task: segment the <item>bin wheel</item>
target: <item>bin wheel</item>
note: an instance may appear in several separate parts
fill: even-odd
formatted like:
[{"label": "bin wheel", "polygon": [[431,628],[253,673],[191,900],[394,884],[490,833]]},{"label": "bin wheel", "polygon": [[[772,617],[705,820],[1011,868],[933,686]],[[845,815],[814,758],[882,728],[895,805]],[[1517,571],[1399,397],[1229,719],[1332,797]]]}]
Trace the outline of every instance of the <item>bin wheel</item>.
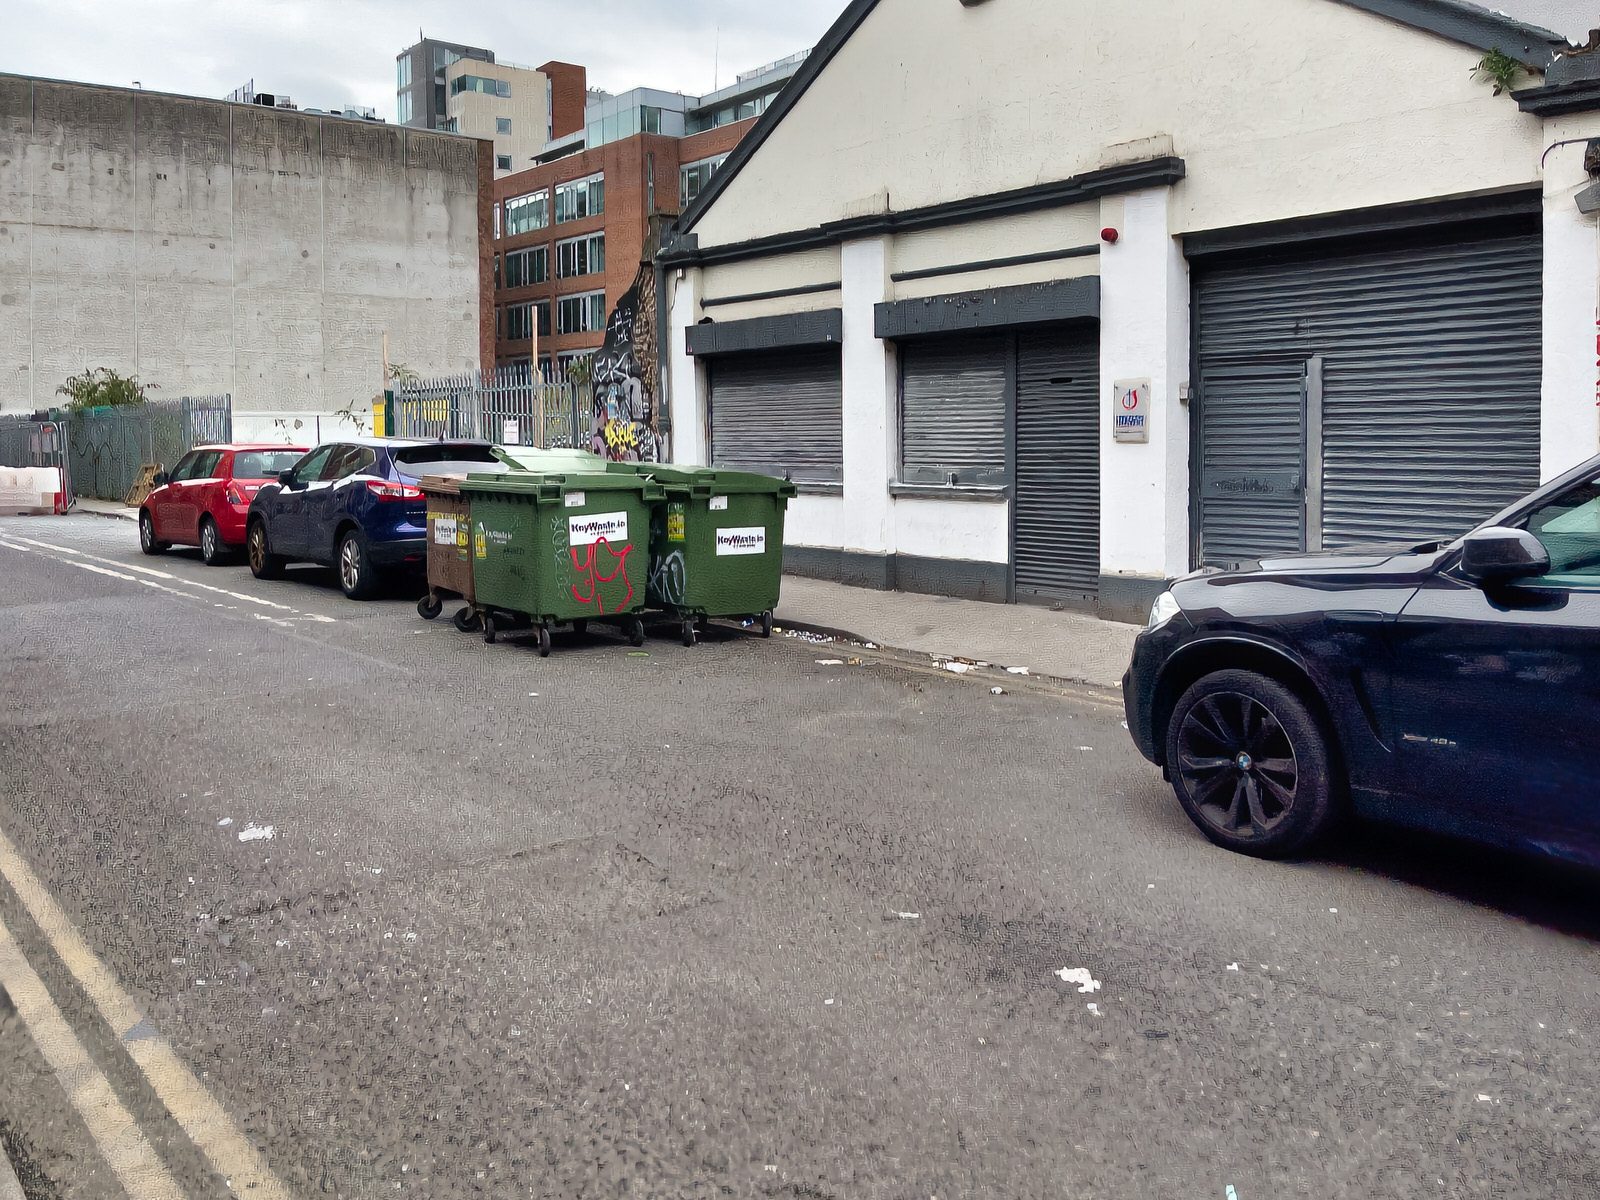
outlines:
[{"label": "bin wheel", "polygon": [[551,652],[552,644],[551,632],[548,625],[541,624],[538,629],[538,651],[541,658],[548,658]]},{"label": "bin wheel", "polygon": [[628,626],[630,644],[636,648],[643,646],[646,639],[644,623],[640,618],[634,618]]},{"label": "bin wheel", "polygon": [[472,607],[463,607],[454,614],[453,623],[458,630],[464,633],[472,632],[481,628],[481,619]]},{"label": "bin wheel", "polygon": [[770,638],[773,632],[774,620],[772,611],[769,610],[762,613],[760,619],[761,636],[764,638]]},{"label": "bin wheel", "polygon": [[697,631],[702,635],[708,630],[709,624],[709,618],[703,614],[695,618],[695,626]]},{"label": "bin wheel", "polygon": [[696,640],[696,621],[691,618],[685,618],[682,623],[682,642],[685,647],[694,647]]},{"label": "bin wheel", "polygon": [[496,626],[494,614],[485,612],[482,618],[482,627],[483,639],[486,644],[496,644]]},{"label": "bin wheel", "polygon": [[418,600],[417,611],[422,618],[431,621],[435,619],[442,613],[443,603],[434,593],[430,592]]},{"label": "bin wheel", "polygon": [[571,622],[571,627],[574,634],[581,637],[587,633],[588,624],[587,620],[579,618]]}]

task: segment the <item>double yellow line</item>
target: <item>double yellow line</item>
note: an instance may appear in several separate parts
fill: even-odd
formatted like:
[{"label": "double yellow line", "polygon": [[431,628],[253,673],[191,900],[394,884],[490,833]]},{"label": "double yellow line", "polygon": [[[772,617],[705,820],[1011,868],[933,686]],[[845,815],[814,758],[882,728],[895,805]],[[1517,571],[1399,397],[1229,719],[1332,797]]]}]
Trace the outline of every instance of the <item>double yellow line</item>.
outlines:
[{"label": "double yellow line", "polygon": [[[291,1200],[291,1193],[271,1171],[262,1156],[161,1035],[145,1024],[145,1017],[36,876],[8,837],[0,830],[0,872],[58,956],[144,1076],[157,1097],[233,1193],[256,1200]],[[0,920],[0,984],[9,993],[32,1038],[58,1078],[100,1152],[131,1200],[189,1200],[82,1044],[5,924]],[[141,1025],[137,1036],[126,1041],[124,1036]]]}]

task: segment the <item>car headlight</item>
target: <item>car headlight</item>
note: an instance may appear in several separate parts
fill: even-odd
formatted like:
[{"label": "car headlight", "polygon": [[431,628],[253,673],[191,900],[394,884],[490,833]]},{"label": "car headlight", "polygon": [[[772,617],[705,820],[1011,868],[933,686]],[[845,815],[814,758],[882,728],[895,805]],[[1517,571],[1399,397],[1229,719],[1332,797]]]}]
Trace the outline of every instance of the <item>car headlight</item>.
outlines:
[{"label": "car headlight", "polygon": [[1166,591],[1159,596],[1151,607],[1148,623],[1148,628],[1154,628],[1163,624],[1181,612],[1181,608],[1171,591]]}]

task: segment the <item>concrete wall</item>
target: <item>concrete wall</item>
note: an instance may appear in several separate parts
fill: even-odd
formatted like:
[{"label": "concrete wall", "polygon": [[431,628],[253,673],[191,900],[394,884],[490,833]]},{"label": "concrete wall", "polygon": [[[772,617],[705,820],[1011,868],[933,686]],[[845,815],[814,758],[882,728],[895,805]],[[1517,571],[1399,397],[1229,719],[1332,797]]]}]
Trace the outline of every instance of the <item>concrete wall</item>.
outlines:
[{"label": "concrete wall", "polygon": [[231,392],[236,411],[331,412],[351,405],[364,410],[382,386],[383,337],[387,332],[391,359],[427,375],[473,369],[492,348],[492,324],[485,328],[488,252],[487,145],[451,135],[182,97],[0,75],[0,410],[32,409],[54,403],[56,388],[69,374],[99,365],[136,373],[167,396]]},{"label": "concrete wall", "polygon": [[886,195],[897,211],[1063,179],[1098,167],[1105,146],[1166,134],[1189,166],[1189,179],[1177,187],[1172,220],[1175,233],[1536,183],[1540,124],[1471,75],[1482,52],[1329,0],[1140,1],[1012,0],[973,7],[925,0],[882,0],[695,228],[704,247],[812,227],[872,210]]}]

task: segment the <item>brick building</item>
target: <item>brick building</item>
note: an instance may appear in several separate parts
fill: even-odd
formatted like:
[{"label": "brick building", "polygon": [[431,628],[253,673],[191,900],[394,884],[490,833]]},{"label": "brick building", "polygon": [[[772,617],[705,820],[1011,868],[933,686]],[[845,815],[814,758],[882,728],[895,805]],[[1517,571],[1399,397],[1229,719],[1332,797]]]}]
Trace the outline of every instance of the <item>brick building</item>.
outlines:
[{"label": "brick building", "polygon": [[592,92],[582,129],[557,131],[533,167],[495,180],[493,194],[496,361],[503,365],[535,362],[548,373],[573,358],[590,355],[602,346],[608,313],[633,284],[641,266],[653,254],[652,231],[680,213],[742,139],[805,58],[798,56],[740,76],[736,84],[699,98],[641,88],[616,97]]}]

